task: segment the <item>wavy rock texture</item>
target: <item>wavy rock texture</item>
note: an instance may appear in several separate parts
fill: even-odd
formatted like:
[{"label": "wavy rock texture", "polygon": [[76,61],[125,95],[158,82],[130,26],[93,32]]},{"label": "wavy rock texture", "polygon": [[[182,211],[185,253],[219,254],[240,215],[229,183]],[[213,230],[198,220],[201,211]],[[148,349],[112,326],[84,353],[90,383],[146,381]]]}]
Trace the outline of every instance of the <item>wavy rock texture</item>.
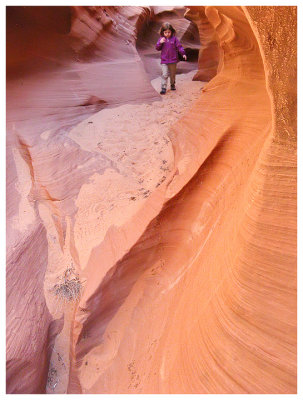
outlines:
[{"label": "wavy rock texture", "polygon": [[[296,393],[296,7],[190,7],[182,24],[180,8],[136,7],[68,7],[47,9],[8,7],[8,42],[45,32],[40,52],[27,47],[8,56],[7,159],[8,166],[7,369],[7,393],[131,393]],[[192,49],[196,48],[196,33],[190,20],[197,24],[202,47],[199,53],[199,70],[194,79],[212,79],[200,92],[180,108],[180,115],[171,120],[172,109],[167,96],[158,106],[159,97],[149,82],[159,67],[145,60],[154,57],[147,29],[154,35],[163,19],[170,19],[183,30],[184,39],[192,37]],[[55,294],[64,293],[59,285],[71,281],[82,285],[73,302],[58,300]],[[159,121],[144,134],[136,117],[145,110],[149,116],[168,110]],[[121,72],[122,88],[113,83],[111,92],[109,79]],[[208,53],[210,62],[202,71],[200,62]],[[139,199],[138,177],[146,190]],[[110,139],[121,133],[121,147]],[[135,143],[139,146],[130,156],[128,147]],[[190,91],[188,84],[180,79],[180,88]],[[179,105],[178,94],[169,94],[175,103]],[[166,164],[161,165],[160,151],[164,152]],[[124,145],[123,130],[131,140]],[[161,127],[165,119],[170,120],[167,128]],[[162,142],[158,152],[153,147]]]},{"label": "wavy rock texture", "polygon": [[[205,14],[204,8],[191,6],[186,12],[185,17],[195,23],[199,30],[200,47],[199,51],[198,66],[198,71],[194,77],[194,80],[207,81],[215,77],[218,71],[220,55],[220,51],[221,49],[218,43],[216,32],[215,28],[212,25]],[[221,53],[221,58],[223,55]]]},{"label": "wavy rock texture", "polygon": [[[54,346],[49,333],[54,324],[58,327],[56,334],[62,329],[61,312],[56,314],[46,302],[55,277],[46,279],[46,272],[54,269],[57,277],[77,254],[73,254],[72,236],[66,236],[68,219],[73,218],[76,208],[74,199],[81,186],[93,172],[105,168],[110,162],[99,154],[82,151],[78,145],[67,137],[67,133],[72,126],[111,103],[138,100],[140,92],[145,99],[158,97],[145,73],[134,46],[135,25],[144,9],[140,8],[114,9],[109,7],[108,12],[116,16],[116,20],[109,17],[105,7],[100,9],[60,7],[7,7],[7,14],[7,227],[7,392],[12,393],[43,393],[46,387],[50,355]],[[107,45],[106,62],[101,63],[95,53],[100,52],[105,43]],[[126,11],[126,16],[119,15],[118,10]],[[122,22],[123,27],[117,23],[118,16]],[[91,54],[89,63],[83,61]],[[121,75],[112,74],[115,68]],[[110,82],[112,77],[116,77],[116,83]],[[134,17],[131,23],[126,19]],[[124,72],[128,79],[122,79]],[[94,56],[97,62],[91,62]]]},{"label": "wavy rock texture", "polygon": [[[42,393],[46,390],[64,392],[68,383],[69,369],[69,340],[74,308],[55,299],[55,285],[63,282],[67,269],[72,268],[71,274],[79,273],[80,265],[78,250],[75,246],[74,225],[81,198],[81,188],[95,174],[101,174],[115,164],[98,143],[86,149],[68,136],[69,131],[91,115],[107,107],[118,107],[124,104],[148,102],[161,99],[153,86],[136,49],[137,35],[143,25],[154,13],[153,8],[133,7],[7,7],[7,393]],[[175,21],[182,20],[186,28],[190,24],[173,8],[167,13],[174,15]],[[80,212],[85,218],[91,206],[90,202],[80,207]],[[87,137],[94,137],[95,128],[88,125]],[[85,220],[78,225],[81,231],[86,224]],[[164,121],[161,111],[156,110],[166,125],[169,118]],[[81,249],[84,243],[77,231]],[[55,358],[59,364],[58,368],[53,366]],[[149,191],[145,190],[143,197],[148,195]],[[92,242],[100,240],[100,234]],[[162,170],[159,179],[164,179]]]}]

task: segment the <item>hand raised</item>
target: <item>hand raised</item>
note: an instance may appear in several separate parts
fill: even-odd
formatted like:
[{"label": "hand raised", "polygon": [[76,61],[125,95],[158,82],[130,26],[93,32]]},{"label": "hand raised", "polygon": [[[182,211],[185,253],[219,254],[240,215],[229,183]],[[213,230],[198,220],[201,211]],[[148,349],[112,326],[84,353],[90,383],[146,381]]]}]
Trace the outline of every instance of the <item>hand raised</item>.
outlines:
[{"label": "hand raised", "polygon": [[164,43],[166,39],[163,37],[160,39],[160,43]]},{"label": "hand raised", "polygon": [[183,59],[186,60],[187,60],[187,56],[185,55],[183,55]]}]

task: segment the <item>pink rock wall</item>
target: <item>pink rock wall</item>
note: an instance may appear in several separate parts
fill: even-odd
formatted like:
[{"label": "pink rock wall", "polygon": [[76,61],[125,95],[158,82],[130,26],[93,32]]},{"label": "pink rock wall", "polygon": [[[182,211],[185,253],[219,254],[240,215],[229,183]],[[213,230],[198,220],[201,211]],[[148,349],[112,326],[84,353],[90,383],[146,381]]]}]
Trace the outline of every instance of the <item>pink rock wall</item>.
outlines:
[{"label": "pink rock wall", "polygon": [[[73,215],[75,208],[73,197],[92,170],[104,169],[108,162],[96,154],[94,159],[65,136],[69,128],[110,103],[155,98],[159,98],[148,80],[134,46],[136,26],[141,14],[147,11],[142,8],[125,8],[7,7],[7,220],[7,392],[12,393],[40,393],[45,391],[49,359],[49,332],[55,321],[49,313],[44,299],[45,273],[48,261],[48,240],[57,241],[54,235],[48,235],[39,212],[39,207],[42,203],[49,211],[57,226],[59,244],[63,247],[66,233],[65,215]],[[79,173],[74,166],[86,162],[90,164]],[[116,59],[124,63],[122,69]],[[100,58],[109,61],[100,64]],[[117,79],[114,85],[112,81],[113,76]],[[23,379],[18,373],[22,369]],[[112,20],[108,14],[116,16]],[[88,64],[83,60],[89,58]]]},{"label": "pink rock wall", "polygon": [[[26,7],[8,8],[8,48],[18,38],[47,30],[40,50],[30,48],[8,55],[7,112],[7,227],[7,393],[43,393],[48,382],[48,392],[69,393],[296,393],[296,60],[296,7],[189,7],[184,25],[179,19],[180,8],[164,10],[159,7],[112,7],[36,8]],[[92,250],[82,249],[89,261],[82,263],[84,255],[79,250],[79,229],[90,229],[92,213],[83,214],[82,226],[77,228],[83,188],[87,188],[87,202],[91,201],[92,182],[113,167],[113,162],[97,151],[81,147],[69,134],[72,128],[105,107],[131,102],[140,103],[160,98],[149,83],[157,65],[145,61],[152,54],[146,28],[150,22],[152,36],[162,20],[171,17],[185,38],[195,37],[192,21],[197,24],[202,45],[196,79],[211,79],[195,103],[171,129],[169,135],[173,150],[173,167],[169,176],[135,214],[128,206],[121,217],[130,216],[122,226],[113,223]],[[84,286],[79,301],[63,307],[54,301],[52,289],[72,259]],[[95,134],[93,126],[86,131],[92,142]],[[59,362],[54,376],[50,375],[56,357]],[[25,23],[15,31],[12,27],[21,20]],[[112,81],[118,74],[121,84]],[[92,208],[99,208],[98,197]]]}]

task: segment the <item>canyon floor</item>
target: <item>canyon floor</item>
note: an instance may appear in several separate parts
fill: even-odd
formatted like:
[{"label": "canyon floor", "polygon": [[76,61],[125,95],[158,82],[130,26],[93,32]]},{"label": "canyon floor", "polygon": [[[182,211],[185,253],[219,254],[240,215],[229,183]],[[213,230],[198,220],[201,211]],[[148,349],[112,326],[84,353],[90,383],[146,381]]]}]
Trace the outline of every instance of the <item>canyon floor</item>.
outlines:
[{"label": "canyon floor", "polygon": [[[69,138],[76,142],[84,151],[101,153],[109,163],[97,174],[92,175],[88,182],[82,186],[76,202],[78,207],[74,228],[74,237],[80,260],[80,268],[85,269],[94,246],[101,242],[111,225],[122,226],[143,207],[148,198],[169,176],[173,169],[174,159],[174,152],[168,133],[170,129],[192,106],[201,93],[204,83],[199,81],[191,81],[196,71],[183,74],[178,74],[176,80],[177,91],[170,90],[158,101],[140,104],[125,104],[118,107],[104,109],[92,115],[74,127],[69,133]],[[50,263],[45,284],[45,296],[54,318],[59,317],[62,311],[64,315],[64,327],[56,339],[51,358],[47,388],[47,393],[66,393],[68,381],[69,350],[70,346],[69,339],[75,307],[67,303],[58,307],[58,301],[50,290],[55,284],[59,272],[57,267],[51,268],[55,264],[57,249],[50,245],[50,261],[53,247],[54,261]],[[98,283],[91,279],[85,279],[83,291],[89,299],[89,293],[94,293],[95,287],[86,287]],[[160,77],[150,81],[155,90],[160,91]],[[65,254],[66,260],[72,256]],[[97,379],[90,376],[90,381]],[[100,281],[100,270],[99,275],[98,284]],[[104,270],[103,275],[108,271]]]},{"label": "canyon floor", "polygon": [[[126,7],[105,6],[23,7],[11,6],[7,8],[6,159],[6,238],[7,256],[6,279],[6,392],[17,394],[293,394],[297,391],[297,89],[297,7],[170,6]],[[171,22],[187,55],[187,61],[177,64],[176,91],[160,96],[160,53],[155,49],[162,23]]]},{"label": "canyon floor", "polygon": [[[92,246],[92,237],[96,237],[95,231],[102,231],[104,235],[112,224],[119,226],[140,208],[144,205],[146,198],[166,180],[173,167],[174,157],[172,145],[168,136],[169,130],[190,108],[199,96],[204,83],[197,81],[191,81],[195,71],[189,73],[178,75],[177,91],[170,91],[158,101],[139,105],[127,104],[114,108],[105,109],[95,114],[74,127],[69,133],[69,137],[79,145],[82,150],[101,154],[108,162],[103,175],[99,174],[91,177],[90,183],[82,187],[77,202],[79,215],[77,226],[82,225],[81,217],[93,222],[95,226],[91,228],[91,234],[84,239],[83,234],[80,241],[82,249],[79,253],[82,260],[81,265],[85,265],[85,259],[90,253]],[[88,213],[80,217],[82,202],[86,211],[90,196],[91,198],[91,206]],[[158,91],[160,87],[160,77],[151,82],[153,87]],[[102,220],[97,219],[99,212],[102,211]],[[99,193],[96,198],[92,193]],[[98,234],[97,244],[101,239]]]}]

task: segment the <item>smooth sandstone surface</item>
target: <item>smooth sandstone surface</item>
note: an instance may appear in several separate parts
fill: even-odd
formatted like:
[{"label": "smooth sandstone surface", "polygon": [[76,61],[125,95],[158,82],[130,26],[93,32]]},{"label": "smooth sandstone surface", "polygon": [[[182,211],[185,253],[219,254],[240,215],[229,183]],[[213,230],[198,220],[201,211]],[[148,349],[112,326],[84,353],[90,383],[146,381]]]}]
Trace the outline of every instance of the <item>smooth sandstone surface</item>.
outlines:
[{"label": "smooth sandstone surface", "polygon": [[[296,393],[296,7],[105,7],[7,7],[7,385],[7,393],[264,393]],[[160,98],[160,69],[153,43],[161,23],[167,20],[175,26],[189,57],[189,62],[178,64],[177,91]],[[64,284],[74,284],[72,291],[63,291]]]}]

